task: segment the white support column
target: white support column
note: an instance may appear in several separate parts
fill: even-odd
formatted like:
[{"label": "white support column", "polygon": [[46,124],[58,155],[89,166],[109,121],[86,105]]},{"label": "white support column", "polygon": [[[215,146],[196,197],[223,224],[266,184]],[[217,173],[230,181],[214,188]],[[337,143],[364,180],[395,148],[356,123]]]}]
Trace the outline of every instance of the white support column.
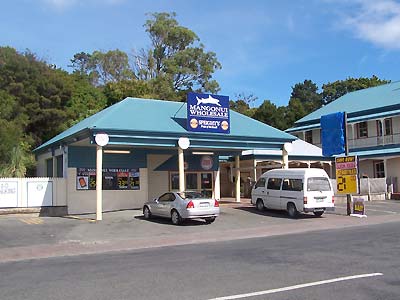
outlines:
[{"label": "white support column", "polygon": [[386,179],[387,177],[387,173],[388,175],[387,170],[387,159],[385,158],[383,159],[384,167],[384,175]]},{"label": "white support column", "polygon": [[282,149],[282,168],[284,169],[288,169],[289,167],[289,159],[288,152],[284,149]]},{"label": "white support column", "polygon": [[238,154],[236,157],[235,155],[235,194],[236,202],[240,202],[240,158]]},{"label": "white support column", "polygon": [[[350,124],[352,131],[352,142],[351,146],[350,143],[348,146],[350,149],[350,145],[353,149],[355,146],[355,140],[356,140],[355,136],[354,127],[354,123],[352,123]],[[347,137],[348,143],[349,141],[349,140]]]},{"label": "white support column", "polygon": [[220,167],[218,167],[218,170],[214,172],[215,179],[214,182],[214,199],[218,200],[219,201],[221,197],[220,194]]},{"label": "white support column", "polygon": [[98,221],[102,220],[102,171],[102,167],[103,153],[102,148],[101,146],[97,146],[96,157],[96,207],[96,220]]},{"label": "white support column", "polygon": [[253,161],[253,174],[252,179],[255,181],[253,182],[257,181],[257,161],[255,158]]},{"label": "white support column", "polygon": [[[386,128],[385,123],[385,119],[380,119],[382,131],[382,145],[385,146],[385,134]],[[385,167],[385,171],[386,173],[386,169]]]},{"label": "white support column", "polygon": [[185,190],[185,186],[184,161],[184,157],[183,148],[182,150],[179,146],[178,148],[178,156],[179,174],[179,191],[182,192]]}]

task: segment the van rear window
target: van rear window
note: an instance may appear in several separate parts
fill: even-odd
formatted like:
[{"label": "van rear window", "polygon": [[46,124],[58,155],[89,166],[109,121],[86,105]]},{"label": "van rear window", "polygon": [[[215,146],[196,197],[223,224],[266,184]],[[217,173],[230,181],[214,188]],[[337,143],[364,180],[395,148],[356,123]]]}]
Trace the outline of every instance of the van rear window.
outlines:
[{"label": "van rear window", "polygon": [[331,191],[329,180],[328,178],[324,177],[311,177],[313,178],[308,178],[307,183],[307,191]]}]

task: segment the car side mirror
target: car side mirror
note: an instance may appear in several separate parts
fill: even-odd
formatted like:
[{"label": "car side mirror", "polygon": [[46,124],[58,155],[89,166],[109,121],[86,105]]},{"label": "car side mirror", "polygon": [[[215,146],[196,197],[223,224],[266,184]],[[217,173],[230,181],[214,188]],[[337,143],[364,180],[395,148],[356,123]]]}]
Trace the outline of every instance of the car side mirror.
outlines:
[{"label": "car side mirror", "polygon": [[158,203],[158,198],[154,198],[153,201],[157,203]]}]

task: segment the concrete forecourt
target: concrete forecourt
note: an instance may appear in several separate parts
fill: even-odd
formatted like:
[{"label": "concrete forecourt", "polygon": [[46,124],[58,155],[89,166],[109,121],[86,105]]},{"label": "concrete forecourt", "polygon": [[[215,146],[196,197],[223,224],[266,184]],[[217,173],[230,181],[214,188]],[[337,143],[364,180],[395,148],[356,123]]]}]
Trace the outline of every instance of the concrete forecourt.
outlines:
[{"label": "concrete forecourt", "polygon": [[267,211],[259,212],[245,200],[238,204],[233,202],[221,203],[221,215],[213,224],[207,225],[202,221],[195,220],[186,222],[181,226],[173,226],[168,219],[160,219],[144,220],[141,210],[128,210],[105,213],[103,221],[96,223],[94,215],[86,215],[59,217],[42,217],[26,214],[0,216],[1,233],[0,254],[0,262],[63,256],[73,256],[77,255],[160,247],[178,245],[205,243],[302,233],[325,230],[343,229],[353,227],[360,227],[400,221],[400,201],[371,201],[365,206],[368,217],[363,219],[346,216],[346,205],[336,204],[336,212],[327,214],[320,218],[305,213],[296,219],[290,219],[285,212]]}]

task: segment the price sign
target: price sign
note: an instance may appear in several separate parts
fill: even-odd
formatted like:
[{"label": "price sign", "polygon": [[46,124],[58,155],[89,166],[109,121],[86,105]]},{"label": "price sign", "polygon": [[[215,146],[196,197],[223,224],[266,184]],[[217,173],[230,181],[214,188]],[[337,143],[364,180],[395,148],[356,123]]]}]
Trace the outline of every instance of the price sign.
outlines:
[{"label": "price sign", "polygon": [[358,181],[357,176],[358,172],[357,157],[355,156],[348,156],[344,157],[337,157],[335,160],[336,165],[336,169],[337,189],[339,194],[350,194],[358,192]]}]

